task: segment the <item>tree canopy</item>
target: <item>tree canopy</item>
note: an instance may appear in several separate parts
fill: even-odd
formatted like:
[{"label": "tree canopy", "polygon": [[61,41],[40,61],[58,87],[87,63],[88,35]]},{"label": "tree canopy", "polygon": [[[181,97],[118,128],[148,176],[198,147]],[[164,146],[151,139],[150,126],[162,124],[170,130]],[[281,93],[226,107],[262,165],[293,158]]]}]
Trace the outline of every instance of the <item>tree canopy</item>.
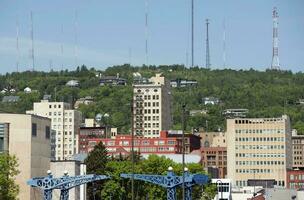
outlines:
[{"label": "tree canopy", "polygon": [[[19,102],[10,104],[4,103],[0,103],[0,111],[5,112],[25,112],[25,110],[32,109],[32,103],[40,100],[44,94],[51,94],[53,99],[59,101],[64,101],[72,103],[77,99],[81,97],[90,96],[94,98],[95,103],[88,105],[81,105],[79,110],[83,112],[84,117],[93,117],[98,113],[106,113],[110,114],[109,125],[118,127],[119,131],[123,133],[128,133],[130,129],[131,115],[130,104],[132,97],[132,91],[133,73],[138,72],[145,77],[150,77],[157,73],[161,73],[170,80],[181,79],[195,80],[199,83],[197,87],[185,88],[172,88],[173,104],[172,103],[173,125],[174,129],[181,128],[181,104],[185,102],[187,106],[187,110],[207,110],[207,114],[200,114],[196,116],[188,116],[187,121],[187,129],[189,130],[193,127],[202,127],[211,131],[225,128],[225,119],[222,113],[225,109],[238,108],[242,108],[249,109],[248,117],[278,117],[285,113],[291,117],[292,127],[298,129],[298,133],[304,133],[304,105],[298,103],[299,99],[304,99],[304,75],[302,72],[296,73],[289,71],[280,71],[268,70],[264,71],[221,69],[211,70],[197,67],[187,68],[182,65],[174,65],[146,66],[136,67],[127,65],[114,66],[109,67],[104,70],[89,69],[85,66],[78,67],[75,71],[70,71],[66,70],[57,72],[53,71],[49,72],[25,72],[5,74],[0,76],[0,89],[7,88],[14,88],[18,91],[13,94],[22,97]],[[122,77],[127,79],[128,86],[99,86],[99,77],[100,73],[103,77],[109,75],[114,76],[118,74]],[[215,97],[220,99],[219,105],[204,105],[202,101],[202,97]],[[80,87],[69,87],[65,85],[68,80],[77,79],[80,83]],[[30,94],[25,94],[23,90],[26,86],[37,91]],[[0,98],[5,95],[10,94],[0,94]]]}]

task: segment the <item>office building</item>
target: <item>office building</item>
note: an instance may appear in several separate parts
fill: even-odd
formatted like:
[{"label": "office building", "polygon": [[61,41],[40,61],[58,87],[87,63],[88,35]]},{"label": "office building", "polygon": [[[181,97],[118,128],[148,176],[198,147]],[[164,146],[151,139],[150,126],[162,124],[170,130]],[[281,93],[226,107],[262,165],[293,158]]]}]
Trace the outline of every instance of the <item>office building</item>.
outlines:
[{"label": "office building", "polygon": [[136,82],[133,86],[133,123],[134,133],[137,135],[141,135],[145,137],[159,137],[161,130],[169,130],[171,126],[172,122],[171,115],[171,100],[170,85],[168,81],[164,77],[157,73],[156,76],[149,79],[149,81]]},{"label": "office building", "polygon": [[47,100],[43,100],[40,102],[35,102],[32,110],[26,112],[29,114],[33,114],[41,116],[50,118],[52,124],[51,128],[55,131],[55,144],[51,144],[56,148],[52,150],[52,160],[57,160],[70,159],[72,155],[78,152],[78,130],[81,124],[82,118],[81,112],[71,109],[70,104],[62,102],[50,102]]},{"label": "office building", "polygon": [[293,166],[291,167],[295,168],[304,169],[304,135],[298,135],[296,130],[293,130],[292,133],[292,144],[293,156]]},{"label": "office building", "polygon": [[20,188],[18,199],[42,199],[41,192],[34,188],[29,187],[26,183],[30,178],[46,175],[46,171],[50,169],[50,159],[51,155],[50,138],[50,129],[51,123],[50,119],[43,117],[25,114],[12,114],[0,113],[0,151],[8,153],[17,157],[18,169],[20,172],[16,177],[16,182]]},{"label": "office building", "polygon": [[287,183],[286,185],[288,189],[304,189],[304,170],[300,170],[297,169],[293,170],[287,170]]},{"label": "office building", "polygon": [[261,179],[268,181],[274,180],[278,186],[286,186],[286,170],[292,167],[291,131],[290,126],[290,121],[288,116],[284,115],[279,118],[247,118],[227,119],[227,177],[233,181],[233,185],[243,187],[248,185],[248,180],[254,180],[258,181]]},{"label": "office building", "polygon": [[201,148],[201,163],[204,168],[217,168],[218,170],[218,177],[216,178],[225,178],[227,174],[227,148],[225,147],[205,147]]},{"label": "office building", "polygon": [[78,141],[79,147],[79,153],[87,153],[88,151],[88,139],[106,138],[106,133],[105,135],[106,129],[105,127],[80,127],[79,132],[79,143]]}]

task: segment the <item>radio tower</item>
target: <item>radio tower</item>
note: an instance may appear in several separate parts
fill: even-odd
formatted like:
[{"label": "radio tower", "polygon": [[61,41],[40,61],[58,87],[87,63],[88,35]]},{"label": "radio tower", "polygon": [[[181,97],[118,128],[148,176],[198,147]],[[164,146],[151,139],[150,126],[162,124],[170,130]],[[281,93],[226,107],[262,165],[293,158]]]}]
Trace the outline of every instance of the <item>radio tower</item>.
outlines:
[{"label": "radio tower", "polygon": [[148,0],[146,0],[145,3],[145,64],[148,65]]},{"label": "radio tower", "polygon": [[35,69],[35,62],[34,57],[35,59],[34,54],[34,35],[33,31],[34,33],[33,26],[33,13],[32,10],[30,14],[31,26],[31,51],[32,67],[32,71],[36,70]]},{"label": "radio tower", "polygon": [[273,45],[272,60],[271,69],[274,70],[280,70],[279,58],[278,53],[278,14],[277,9],[278,8],[274,7],[273,12]]},{"label": "radio tower", "polygon": [[209,69],[210,69],[211,64],[210,63],[210,59],[209,44],[209,28],[208,30],[209,26],[209,19],[206,19],[206,68]]},{"label": "radio tower", "polygon": [[16,60],[16,69],[18,73],[19,70],[19,61],[20,57],[19,44],[19,24],[18,19],[17,17],[16,24],[16,54],[17,52]]}]

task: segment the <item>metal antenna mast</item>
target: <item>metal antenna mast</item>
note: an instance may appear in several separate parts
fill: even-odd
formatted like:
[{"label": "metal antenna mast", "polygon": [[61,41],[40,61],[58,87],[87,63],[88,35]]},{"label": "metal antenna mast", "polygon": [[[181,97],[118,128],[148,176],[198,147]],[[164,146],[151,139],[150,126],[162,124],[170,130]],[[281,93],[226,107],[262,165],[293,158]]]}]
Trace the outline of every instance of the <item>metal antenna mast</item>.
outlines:
[{"label": "metal antenna mast", "polygon": [[194,0],[192,0],[191,5],[191,66],[194,67]]},{"label": "metal antenna mast", "polygon": [[76,9],[75,11],[74,26],[74,32],[75,36],[74,34],[75,37],[74,52],[75,65],[77,68],[78,64],[78,37],[77,33],[78,27],[78,14]]},{"label": "metal antenna mast", "polygon": [[35,59],[34,54],[34,35],[33,31],[34,33],[33,28],[33,13],[31,10],[30,14],[31,26],[31,51],[32,67],[32,71],[36,70],[35,69],[35,62],[34,57]]},{"label": "metal antenna mast", "polygon": [[145,3],[145,60],[146,58],[145,62],[147,66],[148,64],[148,0],[146,0]]},{"label": "metal antenna mast", "polygon": [[278,14],[277,9],[275,6],[273,9],[273,43],[272,60],[271,69],[274,70],[280,70],[279,58],[278,53],[278,41],[279,43],[278,36]]},{"label": "metal antenna mast", "polygon": [[226,68],[226,25],[225,20],[224,18],[223,25],[223,67]]},{"label": "metal antenna mast", "polygon": [[16,24],[16,54],[17,54],[16,58],[17,56],[16,61],[16,70],[18,73],[19,69],[19,61],[20,57],[19,44],[19,24],[18,19],[17,17]]},{"label": "metal antenna mast", "polygon": [[209,44],[209,19],[206,19],[206,68],[209,69],[210,69],[211,64],[210,63],[210,59]]},{"label": "metal antenna mast", "polygon": [[61,65],[61,70],[63,70],[63,23],[61,26],[61,51],[62,65],[61,63],[62,67]]}]

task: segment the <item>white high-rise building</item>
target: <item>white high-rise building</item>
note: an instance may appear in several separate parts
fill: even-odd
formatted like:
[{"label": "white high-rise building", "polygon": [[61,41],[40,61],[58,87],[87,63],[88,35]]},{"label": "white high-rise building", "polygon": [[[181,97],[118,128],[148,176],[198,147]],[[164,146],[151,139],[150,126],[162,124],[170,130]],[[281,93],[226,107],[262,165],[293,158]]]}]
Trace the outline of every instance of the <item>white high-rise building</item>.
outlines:
[{"label": "white high-rise building", "polygon": [[[291,134],[290,121],[288,116],[285,115],[280,118],[247,118],[227,119],[227,177],[232,180],[234,185],[241,187],[258,183],[274,180],[277,185],[282,186],[286,186],[286,170],[292,168],[292,157]],[[272,187],[269,184],[268,187]]]},{"label": "white high-rise building", "polygon": [[41,116],[51,118],[51,127],[54,134],[51,142],[53,147],[51,152],[53,160],[59,160],[70,159],[72,155],[78,153],[78,130],[81,124],[82,118],[81,112],[71,109],[71,105],[67,103],[61,102],[50,102],[47,100],[41,100],[43,101],[34,103],[33,110],[27,111],[28,114],[33,114]]},{"label": "white high-rise building", "polygon": [[172,122],[171,113],[171,100],[170,83],[160,74],[156,74],[156,76],[150,78],[147,82],[142,81],[134,84],[133,87],[133,123],[134,133],[137,135],[142,135],[145,137],[159,137],[161,130],[169,130],[171,126]]}]

